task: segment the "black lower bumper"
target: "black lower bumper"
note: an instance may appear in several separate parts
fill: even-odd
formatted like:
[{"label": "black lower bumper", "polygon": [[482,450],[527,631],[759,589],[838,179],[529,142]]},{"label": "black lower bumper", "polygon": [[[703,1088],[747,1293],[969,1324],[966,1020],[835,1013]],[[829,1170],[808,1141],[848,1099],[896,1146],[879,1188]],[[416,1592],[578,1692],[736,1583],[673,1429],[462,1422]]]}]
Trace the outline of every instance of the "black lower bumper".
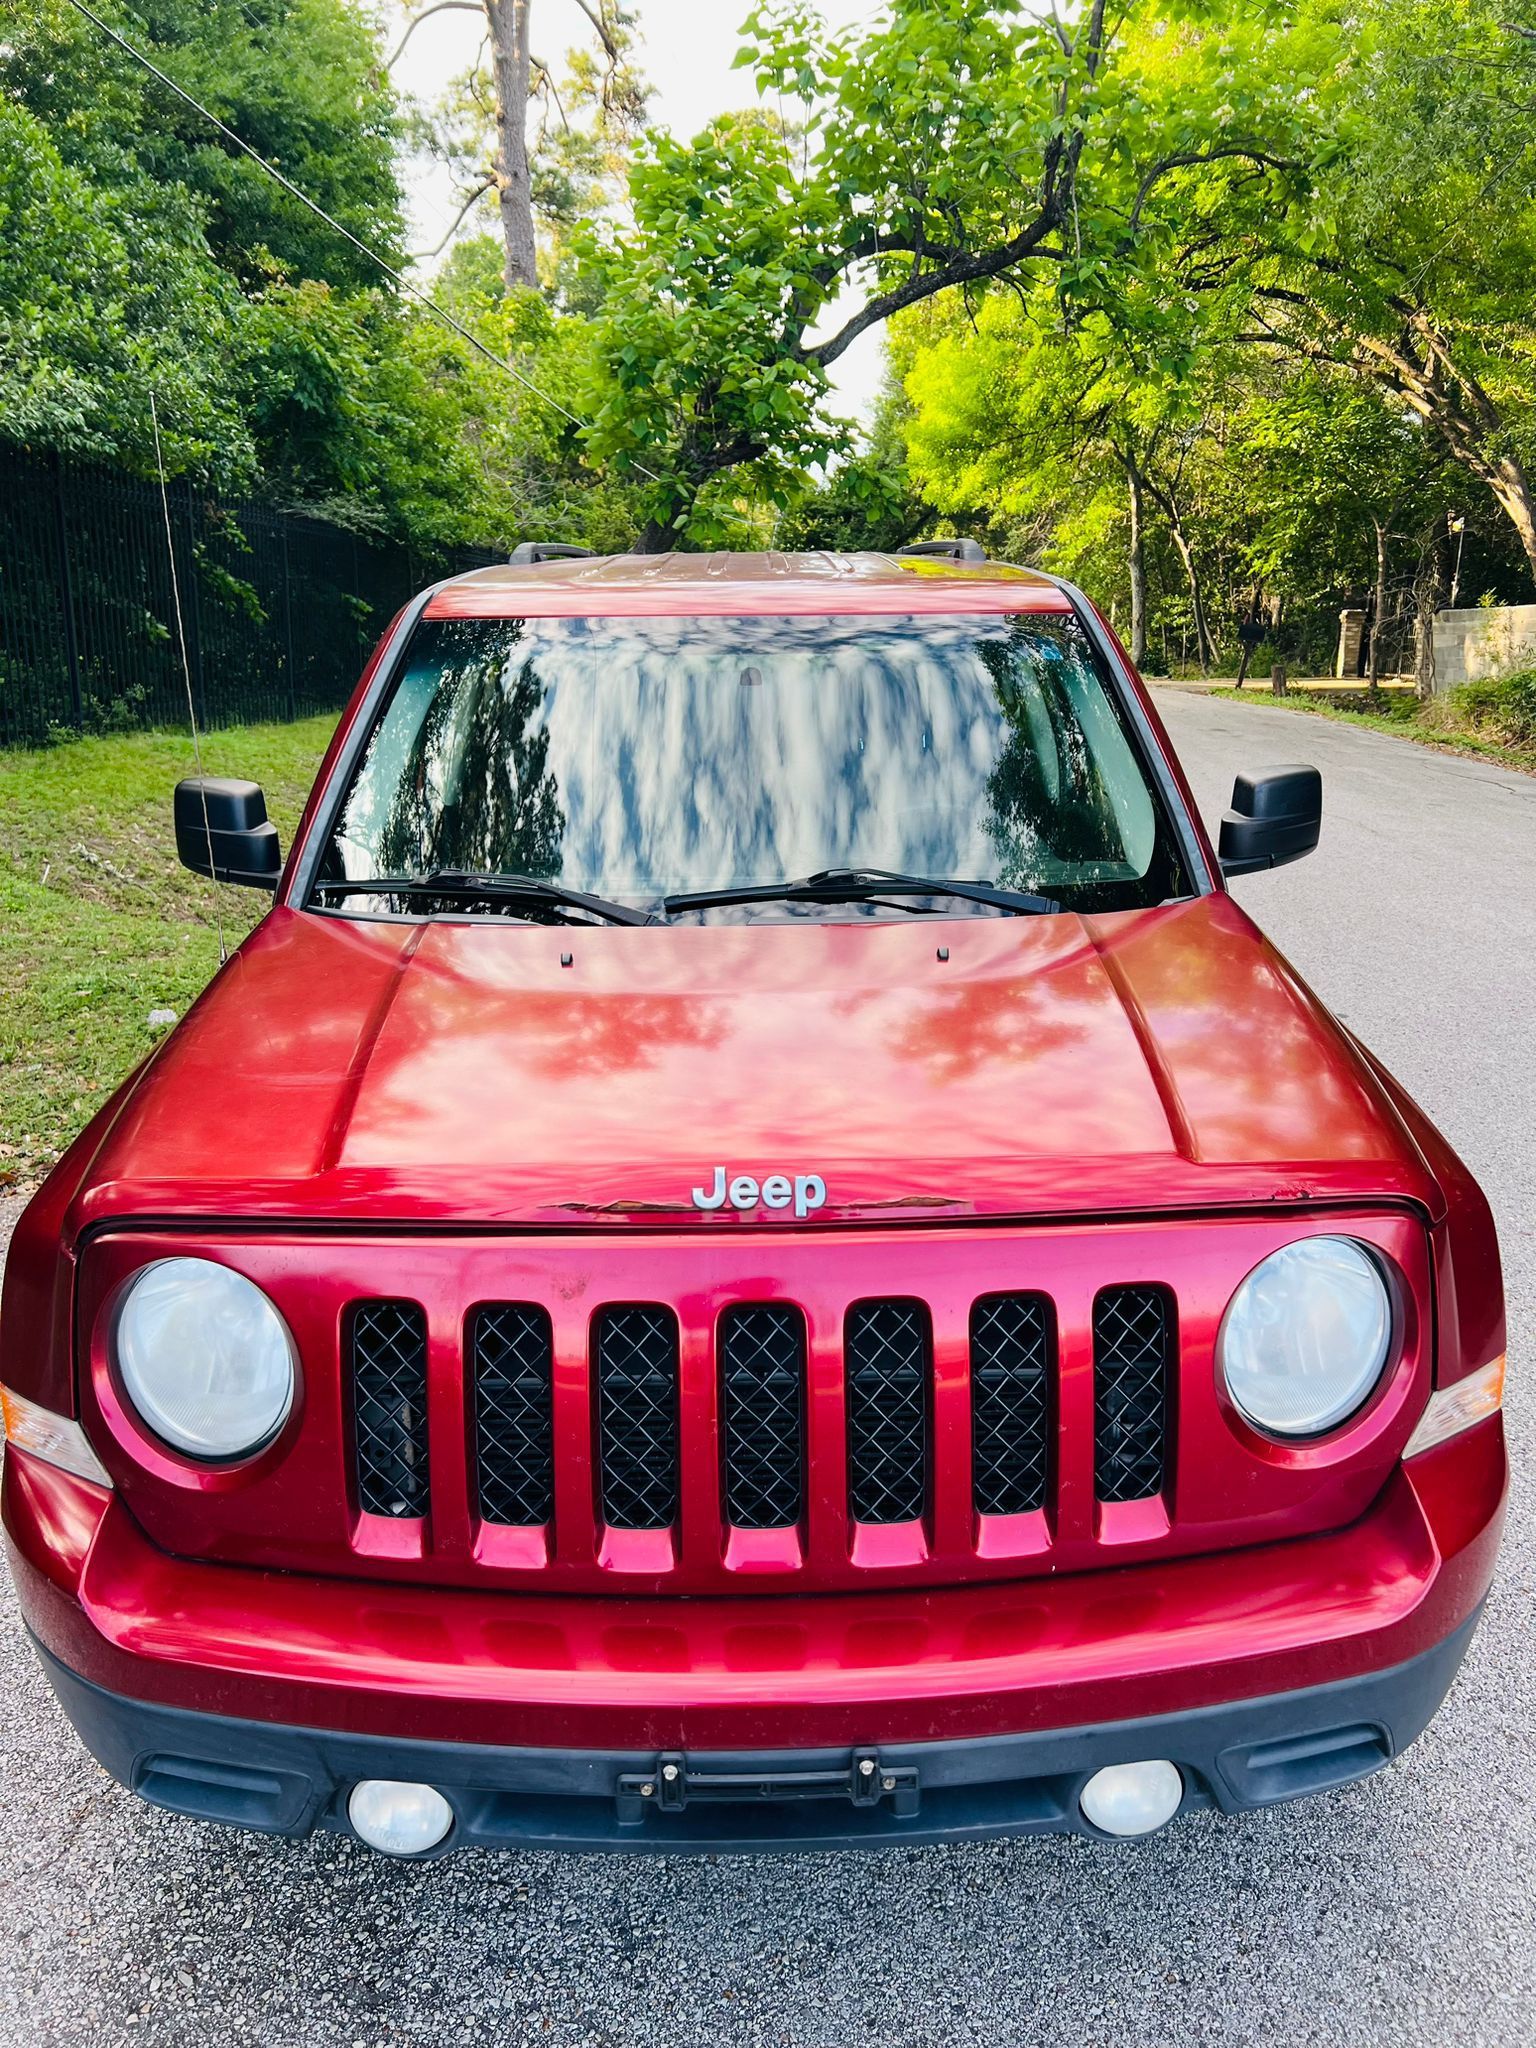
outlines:
[{"label": "black lower bumper", "polygon": [[1407,1665],[1335,1684],[1176,1714],[1037,1734],[801,1752],[717,1753],[591,1752],[410,1742],[249,1721],[138,1703],[92,1686],[39,1650],[62,1705],[87,1747],[118,1781],[157,1805],[188,1816],[297,1837],[320,1827],[347,1834],[346,1796],[360,1778],[406,1780],[436,1785],[454,1808],[455,1828],[445,1845],[673,1853],[867,1848],[1061,1831],[1095,1834],[1078,1807],[1084,1781],[1104,1765],[1164,1757],[1180,1766],[1186,1787],[1183,1810],[1213,1806],[1233,1814],[1337,1788],[1380,1769],[1420,1734],[1446,1695],[1475,1630],[1476,1614],[1453,1635]]}]

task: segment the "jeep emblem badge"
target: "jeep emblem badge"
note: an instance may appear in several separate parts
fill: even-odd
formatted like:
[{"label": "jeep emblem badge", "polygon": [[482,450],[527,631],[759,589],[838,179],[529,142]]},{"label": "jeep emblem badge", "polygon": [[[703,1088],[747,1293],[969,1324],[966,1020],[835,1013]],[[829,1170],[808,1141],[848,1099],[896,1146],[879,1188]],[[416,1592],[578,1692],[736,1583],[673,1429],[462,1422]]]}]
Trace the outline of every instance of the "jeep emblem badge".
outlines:
[{"label": "jeep emblem badge", "polygon": [[712,1186],[693,1188],[692,1203],[700,1211],[719,1211],[728,1204],[737,1211],[746,1212],[762,1206],[775,1211],[792,1209],[795,1216],[802,1220],[825,1205],[827,1194],[825,1181],[817,1174],[794,1175],[772,1174],[760,1183],[750,1175],[729,1176],[726,1167],[715,1166]]}]

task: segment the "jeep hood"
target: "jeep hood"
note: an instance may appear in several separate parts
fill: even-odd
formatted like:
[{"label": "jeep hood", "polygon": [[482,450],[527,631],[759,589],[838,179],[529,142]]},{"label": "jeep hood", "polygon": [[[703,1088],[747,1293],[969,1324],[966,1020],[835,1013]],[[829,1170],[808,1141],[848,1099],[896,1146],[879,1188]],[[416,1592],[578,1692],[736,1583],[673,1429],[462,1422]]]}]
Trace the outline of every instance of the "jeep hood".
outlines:
[{"label": "jeep hood", "polygon": [[1434,1179],[1358,1051],[1230,898],[1221,897],[1099,918],[914,917],[903,920],[561,930],[506,921],[362,922],[275,909],[144,1070],[81,1184],[71,1226],[153,1217],[563,1228],[801,1228],[790,1214],[699,1213],[690,1193],[715,1175],[820,1175],[828,1193],[817,1224],[1148,1212],[1317,1200],[1408,1199],[1439,1212]]}]

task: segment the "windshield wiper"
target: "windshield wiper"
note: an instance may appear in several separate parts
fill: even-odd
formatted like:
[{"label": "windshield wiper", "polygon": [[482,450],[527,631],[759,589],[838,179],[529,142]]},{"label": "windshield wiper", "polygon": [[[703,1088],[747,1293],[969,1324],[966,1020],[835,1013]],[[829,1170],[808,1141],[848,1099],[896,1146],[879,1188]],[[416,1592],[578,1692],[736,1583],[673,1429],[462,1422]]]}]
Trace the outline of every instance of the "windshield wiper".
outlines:
[{"label": "windshield wiper", "polygon": [[643,926],[654,922],[654,914],[573,889],[542,878],[512,874],[480,874],[443,868],[423,877],[374,877],[358,880],[326,880],[313,885],[316,896],[389,895],[411,902],[445,900],[531,905],[579,911],[601,921],[623,926]]},{"label": "windshield wiper", "polygon": [[891,898],[949,897],[967,900],[1021,914],[1052,914],[1063,908],[1055,899],[963,880],[922,877],[878,869],[828,869],[801,879],[686,893],[665,897],[663,907],[669,914],[680,911],[768,902],[852,902]]}]

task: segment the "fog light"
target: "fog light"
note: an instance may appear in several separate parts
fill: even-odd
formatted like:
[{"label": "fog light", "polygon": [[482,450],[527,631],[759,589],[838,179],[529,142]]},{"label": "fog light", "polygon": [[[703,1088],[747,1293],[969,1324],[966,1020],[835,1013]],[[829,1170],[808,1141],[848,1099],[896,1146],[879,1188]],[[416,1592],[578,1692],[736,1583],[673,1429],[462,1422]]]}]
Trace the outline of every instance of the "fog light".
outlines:
[{"label": "fog light", "polygon": [[1180,1770],[1169,1760],[1153,1760],[1107,1767],[1094,1774],[1083,1788],[1080,1803],[1085,1818],[1101,1832],[1120,1838],[1147,1835],[1165,1825],[1178,1810],[1185,1788]]},{"label": "fog light", "polygon": [[366,1844],[385,1854],[407,1857],[421,1855],[442,1843],[453,1826],[453,1811],[444,1797],[430,1785],[403,1782],[370,1780],[355,1784],[348,1801],[348,1816],[355,1831]]}]

